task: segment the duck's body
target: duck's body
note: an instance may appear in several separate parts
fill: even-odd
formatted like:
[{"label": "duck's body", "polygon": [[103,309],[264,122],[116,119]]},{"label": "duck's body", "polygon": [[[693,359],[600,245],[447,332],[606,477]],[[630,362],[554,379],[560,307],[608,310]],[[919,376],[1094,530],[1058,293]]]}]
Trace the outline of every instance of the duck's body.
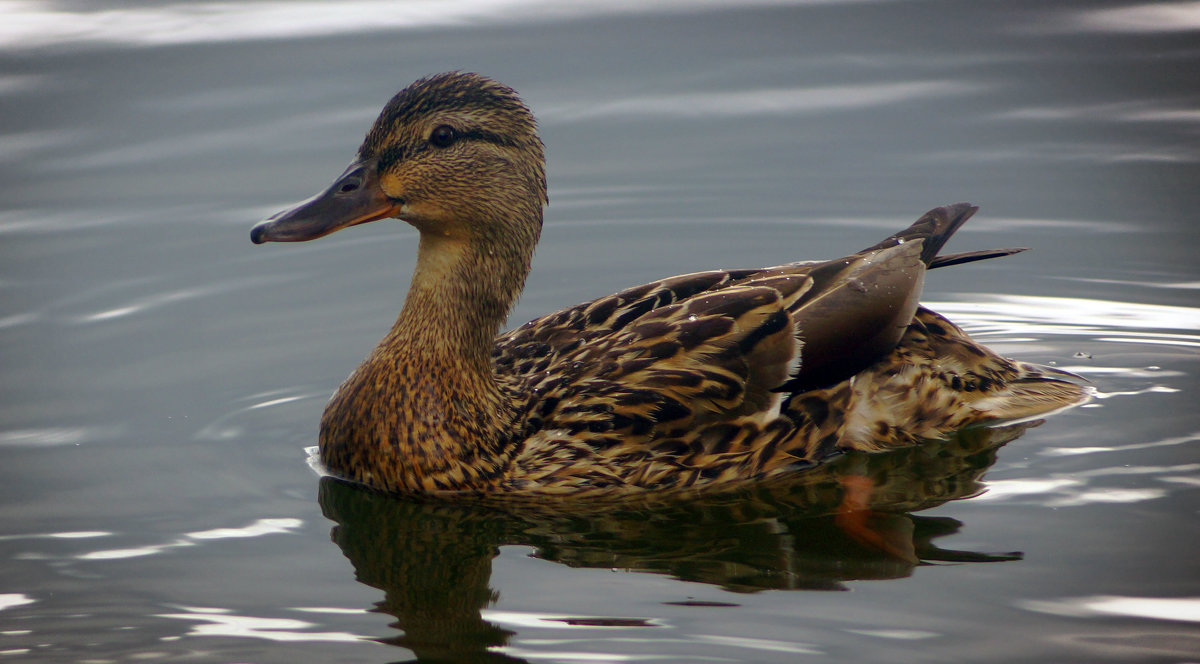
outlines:
[{"label": "duck's body", "polygon": [[959,328],[917,304],[926,269],[1010,253],[1004,250],[938,258],[940,247],[976,209],[966,203],[932,210],[907,229],[860,253],[838,260],[751,270],[706,272],[670,278],[566,309],[496,337],[528,271],[546,200],[542,150],[532,116],[511,90],[477,75],[453,73],[418,81],[391,100],[359,151],[358,160],[324,194],[254,228],[255,242],[308,240],[348,226],[391,216],[406,220],[422,231],[418,263],[403,311],[389,334],[334,395],[321,422],[320,456],[332,473],[385,490],[405,493],[608,492],[727,485],[792,472],[849,449],[884,450],[977,424],[1033,417],[1086,400],[1086,390],[1056,372],[1001,358],[969,339]]}]

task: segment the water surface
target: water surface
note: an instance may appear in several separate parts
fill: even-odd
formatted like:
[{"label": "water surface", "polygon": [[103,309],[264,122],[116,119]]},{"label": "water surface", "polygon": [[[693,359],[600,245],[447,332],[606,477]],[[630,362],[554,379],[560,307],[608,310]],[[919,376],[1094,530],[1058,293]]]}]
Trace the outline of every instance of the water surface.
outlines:
[{"label": "water surface", "polygon": [[[935,661],[1184,662],[1200,658],[1198,557],[1200,293],[1199,5],[1195,3],[1036,2],[602,3],[481,2],[397,4],[364,0],[348,3],[8,3],[0,36],[0,616],[0,657],[18,661],[390,662],[395,661]],[[873,243],[935,205],[966,199],[983,207],[949,249],[1029,245],[1030,253],[930,274],[925,300],[1000,352],[1084,374],[1098,390],[1095,402],[1023,431],[989,432],[879,458],[851,457],[790,485],[678,503],[549,510],[424,504],[381,498],[312,474],[305,460],[324,401],[394,320],[414,261],[416,233],[400,223],[374,223],[307,245],[253,247],[247,231],[257,219],[324,186],[347,163],[380,106],[418,76],[453,69],[479,70],[519,89],[540,118],[549,158],[551,207],[528,287],[511,318],[512,324],[647,280],[710,267],[747,267],[842,255]],[[847,538],[834,517],[841,475],[864,473],[882,482],[874,546]]]}]

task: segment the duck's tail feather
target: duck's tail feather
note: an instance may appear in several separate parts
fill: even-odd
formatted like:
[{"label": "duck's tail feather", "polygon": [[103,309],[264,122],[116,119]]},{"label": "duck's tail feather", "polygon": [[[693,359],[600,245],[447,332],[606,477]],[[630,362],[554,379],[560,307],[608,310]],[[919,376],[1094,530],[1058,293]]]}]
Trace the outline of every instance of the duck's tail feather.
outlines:
[{"label": "duck's tail feather", "polygon": [[932,263],[943,246],[958,229],[978,210],[977,206],[967,203],[958,203],[937,208],[926,213],[919,222],[928,219],[932,225],[932,230],[925,239],[921,254],[921,259],[927,266]]},{"label": "duck's tail feather", "polygon": [[1028,248],[1003,248],[959,253],[947,255],[936,256],[928,265],[929,269],[952,266],[976,261],[1016,254],[1028,250]]},{"label": "duck's tail feather", "polygon": [[923,240],[921,259],[929,269],[958,265],[981,260],[1006,256],[1029,250],[1021,247],[980,250],[940,256],[939,252],[953,234],[977,211],[978,207],[968,203],[958,203],[936,208],[926,213],[909,227],[889,237],[865,251],[880,249],[915,240]]},{"label": "duck's tail feather", "polygon": [[1018,363],[1024,376],[1007,382],[1002,388],[990,392],[981,398],[971,402],[971,407],[983,416],[986,421],[1010,423],[1040,418],[1090,401],[1095,391],[1090,387],[1082,384],[1086,379],[1067,372],[1025,363]]},{"label": "duck's tail feather", "polygon": [[923,241],[920,259],[928,266],[932,264],[940,250],[953,234],[977,211],[978,207],[969,203],[957,203],[932,209],[907,228],[890,236],[879,243],[867,249],[863,253],[885,248],[912,241]]},{"label": "duck's tail feather", "polygon": [[934,312],[921,307],[896,350],[848,383],[852,398],[843,419],[842,446],[865,451],[878,451],[908,444],[915,438],[938,438],[958,429],[979,426],[996,426],[1030,421],[1088,402],[1094,393],[1083,378],[1069,372],[1005,358],[976,343],[960,328]]}]

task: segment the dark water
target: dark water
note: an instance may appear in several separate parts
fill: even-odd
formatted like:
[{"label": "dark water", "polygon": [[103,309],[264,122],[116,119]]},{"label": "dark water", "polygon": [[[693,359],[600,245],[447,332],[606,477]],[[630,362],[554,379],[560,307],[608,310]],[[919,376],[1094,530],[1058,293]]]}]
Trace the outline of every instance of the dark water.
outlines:
[{"label": "dark water", "polygon": [[[358,2],[203,4],[28,2],[5,7],[0,43],[0,661],[125,662],[659,661],[1180,662],[1200,660],[1200,409],[1196,408],[1200,359],[1200,7],[1198,3],[1018,2],[630,3]],[[652,278],[711,267],[746,267],[839,256],[874,242],[936,204],[967,199],[983,207],[950,249],[1026,245],[1034,252],[931,274],[925,299],[1001,352],[1083,373],[1099,391],[1095,402],[1025,431],[985,432],[885,457],[852,457],[790,485],[678,504],[451,506],[385,499],[315,476],[304,462],[325,398],[383,333],[398,311],[414,258],[415,232],[399,223],[377,223],[307,245],[252,247],[247,232],[254,220],[322,187],[345,165],[383,101],[417,76],[457,68],[485,72],[519,89],[540,117],[549,152],[552,204],[528,289],[510,319],[515,323]],[[830,513],[840,500],[839,475],[868,473],[880,484],[872,545],[848,538]]]}]

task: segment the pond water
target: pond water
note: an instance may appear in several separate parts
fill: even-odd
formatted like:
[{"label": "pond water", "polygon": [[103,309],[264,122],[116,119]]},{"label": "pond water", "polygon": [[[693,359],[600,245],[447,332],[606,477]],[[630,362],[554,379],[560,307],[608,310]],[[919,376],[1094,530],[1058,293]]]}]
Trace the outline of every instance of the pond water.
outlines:
[{"label": "pond water", "polygon": [[[524,0],[460,2],[30,2],[5,4],[0,57],[0,661],[77,662],[625,662],[963,661],[1179,662],[1200,660],[1200,528],[1200,267],[1200,4],[1114,2],[783,2],[553,3]],[[326,185],[344,166],[384,101],[415,77],[452,69],[481,71],[518,89],[540,118],[548,153],[552,202],[529,284],[511,324],[671,273],[837,257],[871,244],[936,205],[965,199],[983,207],[949,250],[1028,245],[1033,252],[931,273],[924,300],[1002,353],[1075,371],[1094,383],[1097,399],[1026,430],[983,431],[882,457],[849,457],[788,485],[678,503],[456,506],[383,498],[315,475],[305,461],[325,399],[382,335],[399,309],[414,260],[416,233],[402,223],[375,223],[308,244],[252,246],[247,231],[256,220]],[[844,473],[875,476],[881,548],[847,538],[832,515]]]}]

